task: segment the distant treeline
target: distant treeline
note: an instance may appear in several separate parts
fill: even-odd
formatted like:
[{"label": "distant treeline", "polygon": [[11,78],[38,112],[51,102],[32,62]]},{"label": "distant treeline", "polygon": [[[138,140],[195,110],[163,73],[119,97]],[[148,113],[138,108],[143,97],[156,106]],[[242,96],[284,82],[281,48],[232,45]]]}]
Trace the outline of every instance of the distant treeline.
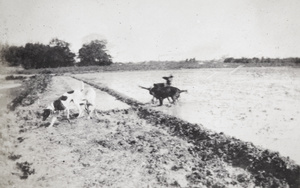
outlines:
[{"label": "distant treeline", "polygon": [[81,49],[79,49],[78,56],[79,62],[76,63],[76,54],[72,52],[69,48],[70,44],[56,38],[51,40],[49,44],[45,45],[40,43],[28,43],[23,46],[18,46],[0,45],[0,59],[2,63],[5,62],[9,66],[21,66],[26,69],[54,68],[61,67],[68,67],[76,65],[79,66],[100,65],[110,65],[112,62],[111,56],[107,53],[106,46],[106,41],[95,40],[83,45]]},{"label": "distant treeline", "polygon": [[19,70],[13,73],[24,74],[55,74],[74,73],[72,74],[91,72],[96,72],[117,71],[137,71],[160,70],[169,70],[188,69],[211,68],[222,68],[226,65],[226,67],[230,67],[234,68],[238,66],[235,64],[224,64],[224,63],[220,61],[216,62],[217,61],[196,62],[174,61],[147,61],[149,62],[131,63],[133,62],[122,63],[116,62],[108,66],[76,66],[56,68],[33,69],[25,70]]},{"label": "distant treeline", "polygon": [[281,65],[300,64],[300,58],[286,58],[282,59],[276,58],[255,58],[257,57],[251,58],[235,58],[229,57],[231,58],[226,58],[224,61],[224,63],[233,63],[250,64],[268,64]]}]

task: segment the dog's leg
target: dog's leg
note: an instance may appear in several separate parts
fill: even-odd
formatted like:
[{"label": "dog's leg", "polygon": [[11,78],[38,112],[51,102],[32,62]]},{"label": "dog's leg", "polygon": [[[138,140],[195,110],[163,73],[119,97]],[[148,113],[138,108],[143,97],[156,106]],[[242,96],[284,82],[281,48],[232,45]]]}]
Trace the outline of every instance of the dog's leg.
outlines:
[{"label": "dog's leg", "polygon": [[66,108],[67,115],[67,119],[70,119],[70,113],[69,108]]},{"label": "dog's leg", "polygon": [[50,123],[49,127],[53,127],[54,124],[57,119],[57,117],[53,117],[51,121],[51,125]]},{"label": "dog's leg", "polygon": [[93,103],[89,103],[88,100],[85,105],[85,109],[88,115],[88,117],[86,118],[91,119],[93,114],[94,112],[95,114],[95,105],[94,107]]},{"label": "dog's leg", "polygon": [[91,111],[92,107],[90,106],[94,106],[93,105],[87,102],[85,106],[85,111],[86,111],[88,115],[87,119],[91,119],[91,117],[92,109]]},{"label": "dog's leg", "polygon": [[68,123],[70,123],[72,126],[70,119],[67,119]]},{"label": "dog's leg", "polygon": [[81,117],[82,115],[82,110],[80,106],[80,103],[76,102],[76,104],[74,101],[74,103],[78,109],[79,110],[79,114],[78,117]]},{"label": "dog's leg", "polygon": [[155,103],[155,99],[157,98],[153,97],[151,101],[153,105]]},{"label": "dog's leg", "polygon": [[94,112],[95,114],[95,106],[91,104],[90,103],[89,110],[90,108],[88,118],[91,119],[92,117],[91,116]]}]

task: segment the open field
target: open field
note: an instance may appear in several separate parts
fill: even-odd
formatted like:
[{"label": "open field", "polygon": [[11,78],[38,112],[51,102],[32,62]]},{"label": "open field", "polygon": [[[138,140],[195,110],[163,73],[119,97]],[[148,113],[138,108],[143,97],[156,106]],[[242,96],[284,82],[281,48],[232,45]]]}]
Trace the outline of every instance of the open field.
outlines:
[{"label": "open field", "polygon": [[[206,116],[210,113],[203,110],[197,101],[216,113],[217,97],[228,90],[219,89],[211,92],[217,85],[217,80],[222,80],[224,84],[230,81],[218,76],[227,75],[233,75],[237,72],[226,69],[230,71],[219,74],[208,70],[192,75],[189,70],[173,71],[153,71],[127,72],[69,75],[53,77],[51,82],[42,75],[30,80],[24,87],[34,86],[19,104],[15,110],[0,116],[1,128],[1,173],[0,187],[151,187],[292,187],[298,187],[300,183],[300,167],[280,153],[270,151],[244,141],[230,137],[227,132],[221,133],[209,130],[208,124],[198,121],[205,119],[198,115],[196,119],[198,124],[189,123],[192,119],[185,118],[182,112],[184,105],[195,104],[195,111]],[[88,120],[84,118],[71,118],[71,125],[62,116],[52,129],[48,127],[49,123],[41,121],[40,112],[52,101],[68,90],[75,89],[80,86],[80,82],[70,76],[90,82],[86,87],[97,87],[97,107],[100,118],[95,118]],[[182,89],[189,89],[189,94],[182,94],[180,102],[174,106],[166,105],[162,107],[156,107],[150,104],[142,104],[149,102],[151,98],[147,91],[139,89],[137,85],[149,86],[154,82],[161,82],[161,77],[172,73],[175,77],[174,84]],[[204,86],[197,89],[189,81],[181,78],[188,75],[195,79],[192,83],[200,83]],[[237,103],[233,103],[229,108],[228,114],[235,113],[233,106]],[[227,98],[221,104],[231,101]],[[292,80],[297,80],[297,76],[293,75]],[[229,77],[231,81],[237,81],[233,77]],[[224,119],[223,124],[229,125]],[[298,90],[296,85],[293,89]],[[43,88],[46,83],[48,87]],[[287,71],[289,76],[291,71]]]}]

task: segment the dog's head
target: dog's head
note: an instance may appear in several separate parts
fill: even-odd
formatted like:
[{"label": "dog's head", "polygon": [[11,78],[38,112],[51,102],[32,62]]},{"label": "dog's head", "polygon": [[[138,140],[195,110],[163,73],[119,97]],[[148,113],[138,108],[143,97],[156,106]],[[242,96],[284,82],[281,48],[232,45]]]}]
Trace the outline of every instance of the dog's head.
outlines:
[{"label": "dog's head", "polygon": [[44,109],[42,115],[42,116],[44,122],[50,115],[52,111],[51,109]]}]

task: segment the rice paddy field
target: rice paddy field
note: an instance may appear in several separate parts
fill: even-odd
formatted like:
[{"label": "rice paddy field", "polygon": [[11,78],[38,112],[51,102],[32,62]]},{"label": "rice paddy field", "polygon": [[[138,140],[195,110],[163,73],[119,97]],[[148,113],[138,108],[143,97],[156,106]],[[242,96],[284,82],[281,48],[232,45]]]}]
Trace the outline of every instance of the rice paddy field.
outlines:
[{"label": "rice paddy field", "polygon": [[[0,187],[135,187],[246,187],[284,187],[298,188],[300,184],[299,129],[300,97],[300,69],[288,67],[239,67],[234,68],[192,69],[144,71],[91,72],[30,75],[15,81],[1,79],[0,150]],[[77,109],[71,106],[71,118],[68,122],[63,112],[53,127],[49,127],[51,119],[42,122],[41,114],[48,105],[67,91],[80,88],[82,80],[86,89],[92,87],[97,93],[96,103],[97,115],[90,119],[76,117]],[[162,107],[150,102],[152,98],[148,91],[138,86],[150,87],[155,83],[165,82],[161,77],[174,75],[172,85],[189,92],[182,94],[177,104],[170,104],[166,98]]]},{"label": "rice paddy field", "polygon": [[155,109],[180,118],[193,123],[198,123],[209,129],[229,135],[240,139],[246,141],[252,142],[259,146],[280,152],[283,156],[287,156],[294,160],[300,165],[300,69],[288,67],[237,67],[239,68],[205,69],[190,69],[166,71],[145,71],[123,72],[107,72],[83,74],[74,75],[74,77],[96,84],[103,84],[127,96],[135,99],[143,103],[149,103],[152,96],[146,91],[137,86],[151,87],[153,83],[165,82],[162,77],[172,74],[174,77],[172,85],[181,89],[188,90],[188,93],[182,93],[179,102],[175,105],[169,105],[168,100],[164,100],[164,107],[154,107]]}]

